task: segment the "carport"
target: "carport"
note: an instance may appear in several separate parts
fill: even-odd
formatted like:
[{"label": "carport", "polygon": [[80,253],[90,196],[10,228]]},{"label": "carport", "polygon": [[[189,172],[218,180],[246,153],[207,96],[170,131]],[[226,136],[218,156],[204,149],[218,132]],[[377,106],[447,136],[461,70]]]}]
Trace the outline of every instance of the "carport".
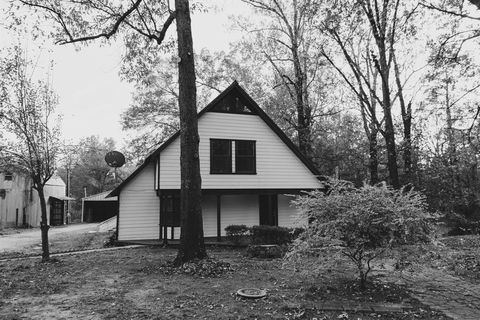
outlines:
[{"label": "carport", "polygon": [[82,222],[101,222],[106,220],[117,215],[118,211],[118,197],[113,197],[105,198],[112,190],[82,198]]}]

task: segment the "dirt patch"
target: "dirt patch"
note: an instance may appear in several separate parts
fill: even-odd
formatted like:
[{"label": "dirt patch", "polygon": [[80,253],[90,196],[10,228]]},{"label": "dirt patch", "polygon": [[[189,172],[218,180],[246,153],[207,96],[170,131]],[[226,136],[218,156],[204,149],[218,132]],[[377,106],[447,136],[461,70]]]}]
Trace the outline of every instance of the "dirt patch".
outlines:
[{"label": "dirt patch", "polygon": [[[253,260],[245,257],[243,251],[212,249],[208,251],[212,258],[228,263],[232,271],[212,277],[208,276],[158,272],[158,266],[165,265],[175,257],[176,251],[171,249],[151,248],[137,248],[89,254],[66,256],[56,263],[42,263],[31,259],[20,261],[0,262],[0,319],[46,319],[183,319],[187,318],[212,319],[326,319],[410,319],[443,319],[447,318],[410,298],[406,289],[398,286],[376,284],[367,292],[359,292],[348,274],[331,272],[315,279],[303,277],[290,270],[281,268],[281,260]],[[354,304],[372,302],[391,302],[408,304],[413,308],[396,312],[377,312],[329,310],[321,310],[320,305],[326,301]],[[251,300],[238,297],[235,293],[239,288],[254,287],[266,289],[267,297],[256,300]]]},{"label": "dirt patch", "polygon": [[[108,240],[112,233],[110,232],[86,232],[84,233],[73,234],[63,233],[54,235],[49,237],[50,249],[50,253],[59,253],[103,248],[105,244]],[[30,256],[41,255],[42,250],[39,238],[39,242],[17,251],[0,252],[0,259],[11,258],[26,256]]]}]

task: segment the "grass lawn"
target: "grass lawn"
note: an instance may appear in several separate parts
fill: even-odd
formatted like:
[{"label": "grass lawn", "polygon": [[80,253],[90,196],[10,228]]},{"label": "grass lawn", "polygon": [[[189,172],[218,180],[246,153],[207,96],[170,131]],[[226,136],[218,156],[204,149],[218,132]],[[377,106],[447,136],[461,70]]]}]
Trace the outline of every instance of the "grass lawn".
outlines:
[{"label": "grass lawn", "polygon": [[[38,258],[0,262],[0,319],[230,319],[444,319],[448,318],[410,298],[406,290],[393,285],[373,284],[370,290],[363,292],[358,291],[349,269],[326,270],[316,278],[307,278],[294,271],[281,268],[282,260],[260,260],[246,258],[241,250],[210,248],[210,256],[229,263],[232,270],[217,277],[202,277],[173,271],[166,263],[175,257],[176,250],[143,247],[134,249],[126,249],[60,257],[58,262],[40,263]],[[398,312],[381,312],[327,311],[321,310],[320,305],[357,305],[390,302],[410,304],[411,309]],[[250,300],[238,297],[235,293],[238,289],[249,287],[265,288],[268,296],[258,300]]]}]

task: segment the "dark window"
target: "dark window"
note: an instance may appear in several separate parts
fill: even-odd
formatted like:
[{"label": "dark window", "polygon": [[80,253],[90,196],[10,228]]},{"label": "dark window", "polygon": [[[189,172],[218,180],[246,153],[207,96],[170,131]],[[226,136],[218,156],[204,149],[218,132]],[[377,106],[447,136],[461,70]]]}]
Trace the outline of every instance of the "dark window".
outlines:
[{"label": "dark window", "polygon": [[4,180],[7,181],[12,181],[13,179],[13,174],[10,172],[5,172],[4,175]]},{"label": "dark window", "polygon": [[210,173],[232,173],[232,155],[231,140],[217,139],[210,139],[210,149],[211,153],[210,162]]},{"label": "dark window", "polygon": [[236,140],[235,143],[235,173],[256,173],[256,148],[255,141],[240,140]]},{"label": "dark window", "polygon": [[252,112],[247,105],[247,104],[244,100],[237,96],[233,95],[230,95],[225,97],[220,101],[217,104],[212,110],[213,111],[221,112],[236,113],[243,113],[252,114]]}]

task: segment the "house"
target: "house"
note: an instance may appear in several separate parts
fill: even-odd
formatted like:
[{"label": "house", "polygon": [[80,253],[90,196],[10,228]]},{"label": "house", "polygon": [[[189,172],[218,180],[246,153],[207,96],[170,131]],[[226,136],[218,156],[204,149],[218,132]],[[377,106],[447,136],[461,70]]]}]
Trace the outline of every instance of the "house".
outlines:
[{"label": "house", "polygon": [[82,198],[82,222],[101,222],[109,219],[117,215],[118,211],[118,197],[107,197],[107,195],[111,193],[111,190],[100,193]]},{"label": "house", "polygon": [[[233,224],[294,226],[297,210],[291,206],[292,194],[297,194],[302,190],[320,189],[322,185],[318,178],[319,174],[313,164],[304,157],[290,140],[244,90],[236,81],[200,112],[198,118],[200,167],[202,182],[202,206],[204,237],[220,237],[225,235],[225,227]],[[154,152],[148,156],[140,166],[108,196],[118,196],[119,208],[117,227],[119,240],[178,239],[180,235],[180,133],[177,132]]]},{"label": "house", "polygon": [[[32,184],[30,178],[24,174],[7,171],[0,172],[0,227],[30,226],[35,227],[40,226],[41,217],[40,200],[37,191],[32,188]],[[62,179],[54,174],[47,182],[44,189],[47,202],[47,220],[50,225],[62,225],[65,221],[65,200],[75,200],[65,196],[66,186]]]}]

